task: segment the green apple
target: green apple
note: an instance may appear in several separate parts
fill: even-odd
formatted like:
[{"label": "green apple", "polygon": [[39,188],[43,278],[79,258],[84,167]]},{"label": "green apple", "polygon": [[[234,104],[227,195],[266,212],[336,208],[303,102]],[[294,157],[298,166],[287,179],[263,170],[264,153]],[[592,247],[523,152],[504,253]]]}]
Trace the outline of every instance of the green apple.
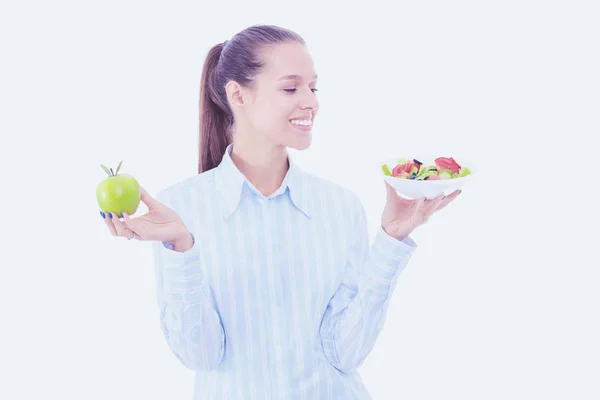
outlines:
[{"label": "green apple", "polygon": [[107,213],[109,212],[118,215],[119,219],[123,217],[122,212],[132,215],[136,212],[140,202],[140,186],[136,179],[129,175],[125,174],[118,175],[122,164],[122,160],[117,167],[116,173],[113,173],[112,167],[109,169],[101,164],[102,169],[107,173],[108,177],[100,182],[97,187],[96,194],[98,204],[101,210]]}]

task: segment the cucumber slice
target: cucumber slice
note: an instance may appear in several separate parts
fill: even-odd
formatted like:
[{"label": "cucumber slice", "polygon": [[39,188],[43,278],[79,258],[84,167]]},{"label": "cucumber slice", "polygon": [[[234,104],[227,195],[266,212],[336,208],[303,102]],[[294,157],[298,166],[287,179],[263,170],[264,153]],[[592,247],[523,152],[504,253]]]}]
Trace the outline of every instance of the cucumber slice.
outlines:
[{"label": "cucumber slice", "polygon": [[392,175],[391,171],[390,171],[388,166],[385,163],[383,166],[382,164],[382,169],[383,173],[387,176],[392,176]]},{"label": "cucumber slice", "polygon": [[425,180],[427,178],[436,174],[435,171],[428,171],[421,175],[416,178],[418,180]]},{"label": "cucumber slice", "polygon": [[421,166],[418,176],[421,176],[429,172],[433,171],[437,171],[437,168],[434,166]]},{"label": "cucumber slice", "polygon": [[458,175],[458,177],[463,177],[468,175],[472,172],[468,169],[470,168],[462,167]]},{"label": "cucumber slice", "polygon": [[442,180],[452,179],[452,171],[449,169],[445,169],[438,174],[438,175],[441,181]]}]

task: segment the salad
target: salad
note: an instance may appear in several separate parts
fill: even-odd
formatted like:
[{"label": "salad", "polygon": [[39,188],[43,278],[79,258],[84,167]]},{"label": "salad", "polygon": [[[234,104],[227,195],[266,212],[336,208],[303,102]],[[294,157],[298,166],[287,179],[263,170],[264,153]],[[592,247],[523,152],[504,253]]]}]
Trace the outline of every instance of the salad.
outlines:
[{"label": "salad", "polygon": [[403,179],[416,180],[443,180],[463,177],[468,175],[472,172],[468,168],[462,167],[451,157],[439,157],[434,160],[435,165],[425,165],[416,159],[409,160],[402,158],[397,161],[397,165],[390,170],[387,164],[382,165],[382,169],[385,175]]}]

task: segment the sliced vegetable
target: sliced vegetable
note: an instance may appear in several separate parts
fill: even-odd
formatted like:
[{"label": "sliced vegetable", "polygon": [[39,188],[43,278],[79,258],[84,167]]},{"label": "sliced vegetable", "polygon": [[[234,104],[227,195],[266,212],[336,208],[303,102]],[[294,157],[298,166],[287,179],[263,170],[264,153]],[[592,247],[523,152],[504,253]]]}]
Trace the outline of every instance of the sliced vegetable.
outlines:
[{"label": "sliced vegetable", "polygon": [[385,175],[402,179],[419,180],[442,180],[459,178],[471,174],[471,170],[465,167],[461,167],[452,157],[439,157],[434,160],[435,165],[427,165],[416,159],[399,158],[396,165],[390,172],[390,167],[386,164],[382,165],[382,170]]},{"label": "sliced vegetable", "polygon": [[434,161],[439,171],[441,171],[445,169],[450,169],[452,173],[459,173],[461,166],[458,164],[456,162],[452,157],[448,158],[444,157],[439,157],[434,160]]},{"label": "sliced vegetable", "polygon": [[382,169],[385,175],[388,176],[392,176],[392,174],[389,169],[389,168],[385,163],[382,167]]},{"label": "sliced vegetable", "polygon": [[438,175],[438,176],[440,180],[452,179],[452,171],[449,169],[443,169]]}]

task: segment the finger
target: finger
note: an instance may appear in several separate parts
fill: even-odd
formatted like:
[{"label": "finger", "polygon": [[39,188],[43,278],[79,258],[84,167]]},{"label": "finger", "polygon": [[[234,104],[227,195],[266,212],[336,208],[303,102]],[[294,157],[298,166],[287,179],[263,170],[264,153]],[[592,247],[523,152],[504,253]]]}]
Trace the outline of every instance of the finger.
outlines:
[{"label": "finger", "polygon": [[135,233],[137,239],[144,240],[143,229],[143,221],[141,221],[138,216],[138,218],[130,218],[129,215],[123,212],[123,222],[127,228],[131,231]]},{"label": "finger", "polygon": [[147,209],[151,209],[159,202],[155,199],[140,185],[140,200],[149,208]]},{"label": "finger", "polygon": [[460,194],[461,190],[456,190],[456,191],[449,195],[439,204],[436,211],[438,211],[442,209],[447,206],[451,202],[456,199],[456,197]]},{"label": "finger", "polygon": [[425,203],[421,209],[422,215],[425,218],[429,218],[438,208],[441,203],[444,199],[444,196],[442,192],[432,199],[428,199],[423,203]]},{"label": "finger", "polygon": [[112,222],[114,225],[117,232],[118,236],[127,237],[131,237],[132,235],[131,230],[120,220],[116,214],[112,214],[113,218],[112,217]]},{"label": "finger", "polygon": [[104,219],[106,225],[113,236],[118,236],[118,234],[114,225],[112,222],[112,220],[110,217],[109,213],[104,213],[105,218]]},{"label": "finger", "polygon": [[387,200],[392,200],[398,197],[398,195],[395,189],[386,181],[384,181],[386,186]]}]

